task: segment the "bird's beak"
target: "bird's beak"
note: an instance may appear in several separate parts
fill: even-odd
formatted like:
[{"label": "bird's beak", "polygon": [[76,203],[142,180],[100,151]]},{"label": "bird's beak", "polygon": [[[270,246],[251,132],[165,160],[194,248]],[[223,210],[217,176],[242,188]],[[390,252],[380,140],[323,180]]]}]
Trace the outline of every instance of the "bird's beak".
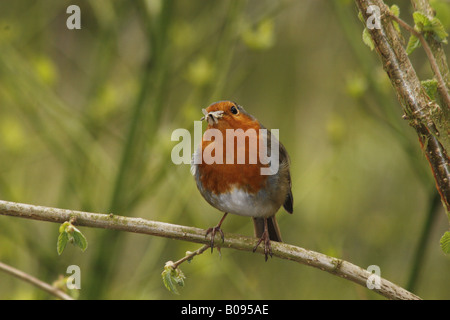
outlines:
[{"label": "bird's beak", "polygon": [[204,121],[202,120],[207,120],[209,125],[217,124],[219,119],[223,116],[224,111],[212,111],[208,113],[206,110],[207,109],[202,109],[202,113],[205,115],[199,120]]}]

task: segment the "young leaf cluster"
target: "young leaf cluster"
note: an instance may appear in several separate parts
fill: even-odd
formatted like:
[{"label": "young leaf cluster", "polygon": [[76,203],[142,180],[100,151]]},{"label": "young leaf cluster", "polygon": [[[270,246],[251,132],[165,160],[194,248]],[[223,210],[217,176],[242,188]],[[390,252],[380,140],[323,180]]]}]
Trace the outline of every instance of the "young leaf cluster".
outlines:
[{"label": "young leaf cluster", "polygon": [[[449,42],[447,40],[448,34],[440,21],[437,17],[429,18],[421,12],[417,11],[413,13],[414,24],[415,23],[414,29],[418,32],[423,34],[426,38],[431,37],[437,41],[443,43],[447,44]],[[411,33],[407,46],[406,51],[408,55],[412,53],[416,48],[420,46],[420,39],[415,35]]]},{"label": "young leaf cluster", "polygon": [[67,221],[60,226],[59,230],[59,234],[57,242],[57,251],[60,256],[65,248],[68,242],[73,244],[79,247],[83,251],[85,251],[88,245],[87,241],[85,237],[78,228],[76,228],[71,222]]},{"label": "young leaf cluster", "polygon": [[161,274],[165,287],[171,292],[175,294],[179,294],[177,287],[183,287],[184,285],[185,276],[184,275],[180,268],[176,267],[174,267],[174,265],[172,261],[168,261],[165,265],[163,272]]}]

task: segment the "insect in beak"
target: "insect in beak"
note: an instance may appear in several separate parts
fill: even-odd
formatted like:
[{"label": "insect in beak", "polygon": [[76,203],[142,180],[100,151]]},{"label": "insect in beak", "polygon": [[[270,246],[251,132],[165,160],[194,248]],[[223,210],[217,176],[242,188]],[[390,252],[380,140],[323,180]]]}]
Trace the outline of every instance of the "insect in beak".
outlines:
[{"label": "insect in beak", "polygon": [[217,124],[219,119],[223,116],[224,111],[218,110],[220,111],[212,111],[208,113],[206,110],[207,109],[202,109],[202,113],[205,115],[199,120],[204,121],[202,120],[207,120],[209,125]]}]

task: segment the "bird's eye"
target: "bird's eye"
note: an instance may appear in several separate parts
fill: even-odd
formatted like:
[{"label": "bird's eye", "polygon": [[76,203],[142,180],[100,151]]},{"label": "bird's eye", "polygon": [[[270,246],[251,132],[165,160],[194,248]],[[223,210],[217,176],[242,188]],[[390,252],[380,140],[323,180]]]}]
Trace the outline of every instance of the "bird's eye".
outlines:
[{"label": "bird's eye", "polygon": [[234,115],[238,114],[238,112],[237,108],[233,105],[230,110],[232,114],[236,114]]}]

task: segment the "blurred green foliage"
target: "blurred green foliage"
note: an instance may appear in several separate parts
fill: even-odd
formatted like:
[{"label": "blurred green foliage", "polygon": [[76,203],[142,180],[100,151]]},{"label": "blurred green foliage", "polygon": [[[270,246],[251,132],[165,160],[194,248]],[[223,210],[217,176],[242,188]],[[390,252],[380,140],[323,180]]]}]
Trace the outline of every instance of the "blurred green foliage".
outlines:
[{"label": "blurred green foliage", "polygon": [[[361,38],[363,28],[353,1],[284,0],[212,1],[124,1],[71,1],[81,8],[81,30],[66,29],[68,1],[0,1],[0,196],[3,200],[131,216],[205,228],[215,225],[222,215],[204,201],[197,190],[188,165],[175,165],[170,161],[172,131],[177,128],[193,129],[193,121],[201,118],[201,109],[220,99],[236,100],[268,128],[280,128],[280,139],[290,153],[295,204],[293,216],[280,210],[278,218],[285,242],[348,260],[360,266],[379,265],[383,277],[405,287],[420,264],[413,291],[423,298],[450,299],[450,259],[441,252],[439,240],[449,225],[440,205],[424,238],[420,238],[436,193],[432,176],[413,130],[401,118],[402,110],[375,54],[366,47]],[[0,216],[0,259],[51,284],[61,278],[69,265],[76,264],[82,269],[81,299],[379,299],[378,295],[342,279],[308,267],[277,259],[265,260],[259,255],[223,249],[221,257],[208,251],[181,267],[186,278],[180,295],[172,295],[165,287],[160,277],[166,261],[178,259],[198,248],[196,244],[105,230],[80,228],[90,243],[86,252],[69,245],[59,257],[56,248],[59,225]],[[0,272],[0,299],[28,299],[49,298],[46,294]],[[224,231],[252,235],[251,219],[232,216],[223,224]],[[422,80],[431,78],[427,60],[419,48],[410,56]],[[450,24],[450,7],[443,1],[435,1],[438,16],[447,30]],[[410,3],[399,1],[402,19],[412,22]],[[420,241],[427,251],[421,259],[414,259]]]}]

